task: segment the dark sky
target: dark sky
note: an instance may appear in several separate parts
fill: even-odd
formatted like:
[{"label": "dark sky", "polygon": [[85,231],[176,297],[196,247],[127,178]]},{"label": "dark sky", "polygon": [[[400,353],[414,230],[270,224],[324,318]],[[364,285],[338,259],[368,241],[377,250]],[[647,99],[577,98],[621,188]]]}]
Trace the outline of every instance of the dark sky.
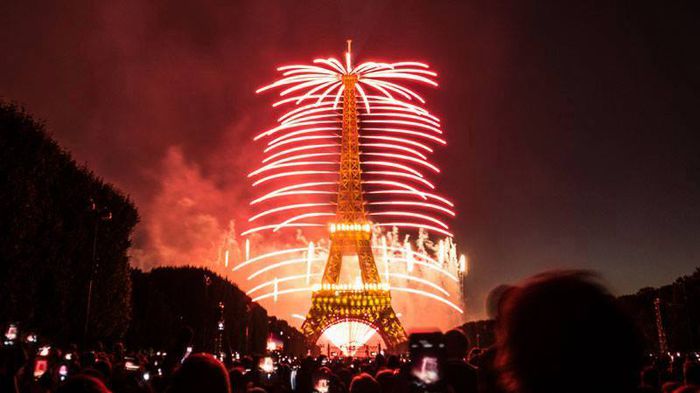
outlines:
[{"label": "dark sky", "polygon": [[698,6],[675,2],[472,1],[352,1],[147,2],[143,1],[40,3],[25,0],[0,2],[0,97],[19,102],[46,122],[54,137],[79,160],[132,196],[143,217],[135,238],[135,264],[146,267],[161,264],[205,263],[230,219],[244,219],[250,191],[245,177],[260,147],[249,142],[254,133],[271,124],[277,116],[269,107],[272,97],[256,97],[254,90],[275,78],[274,66],[326,56],[340,56],[347,38],[353,38],[356,59],[427,60],[440,74],[440,89],[427,93],[431,110],[441,118],[450,145],[435,157],[444,171],[438,187],[457,202],[456,241],[470,254],[473,265],[467,293],[472,318],[483,316],[483,298],[490,288],[546,269],[577,267],[601,271],[616,293],[628,293],[643,286],[664,284],[700,265],[700,79]]}]

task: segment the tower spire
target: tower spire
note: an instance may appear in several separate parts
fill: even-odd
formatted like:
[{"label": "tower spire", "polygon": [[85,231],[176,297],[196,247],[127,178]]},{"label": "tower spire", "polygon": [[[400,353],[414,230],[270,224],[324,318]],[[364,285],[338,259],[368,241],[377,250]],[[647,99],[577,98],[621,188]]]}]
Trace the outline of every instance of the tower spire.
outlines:
[{"label": "tower spire", "polygon": [[351,53],[352,41],[353,40],[350,39],[346,40],[347,44],[347,51],[345,55],[346,63],[346,69],[349,74],[352,70],[351,61]]}]

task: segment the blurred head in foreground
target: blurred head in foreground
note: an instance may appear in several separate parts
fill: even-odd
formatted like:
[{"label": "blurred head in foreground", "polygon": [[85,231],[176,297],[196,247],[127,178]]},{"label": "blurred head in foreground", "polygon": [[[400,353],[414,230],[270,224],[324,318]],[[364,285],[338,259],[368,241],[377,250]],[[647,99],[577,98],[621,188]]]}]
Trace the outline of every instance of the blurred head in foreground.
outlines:
[{"label": "blurred head in foreground", "polygon": [[211,355],[201,353],[189,356],[175,372],[172,378],[168,393],[196,393],[200,392],[215,393],[230,393],[229,377],[224,365]]},{"label": "blurred head in foreground", "polygon": [[57,391],[57,393],[108,393],[110,392],[102,381],[92,376],[86,375],[78,375],[71,378],[62,386]]},{"label": "blurred head in foreground", "polygon": [[633,322],[618,306],[615,300],[591,273],[578,271],[544,273],[531,278],[521,286],[510,291],[502,309],[501,321],[498,327],[498,354],[497,362],[502,372],[502,383],[509,391],[521,393],[576,392],[631,392],[637,387],[642,361],[641,341]]},{"label": "blurred head in foreground", "polygon": [[372,376],[366,373],[361,373],[353,378],[349,388],[349,393],[381,393],[380,386],[377,382]]}]

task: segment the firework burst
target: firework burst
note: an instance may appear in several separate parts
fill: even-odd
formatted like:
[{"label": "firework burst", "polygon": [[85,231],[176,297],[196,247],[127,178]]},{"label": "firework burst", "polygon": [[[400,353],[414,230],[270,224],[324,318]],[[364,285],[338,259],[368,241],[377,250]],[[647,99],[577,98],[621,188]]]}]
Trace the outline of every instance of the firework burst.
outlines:
[{"label": "firework burst", "polygon": [[[269,186],[252,204],[262,209],[248,220],[254,225],[267,217],[268,223],[251,227],[244,235],[267,230],[274,232],[289,228],[326,226],[330,217],[335,215],[334,202],[339,164],[344,84],[343,76],[355,75],[359,118],[362,177],[370,217],[375,226],[415,229],[422,228],[429,232],[452,237],[446,218],[454,217],[453,203],[434,192],[435,187],[428,177],[441,171],[429,159],[435,144],[445,144],[439,119],[424,108],[425,101],[417,92],[397,82],[410,82],[437,86],[435,73],[426,64],[418,62],[400,62],[396,63],[366,62],[353,67],[350,50],[342,62],[334,58],[314,60],[313,65],[291,65],[278,68],[284,78],[258,90],[257,93],[280,88],[279,96],[283,98],[272,106],[288,109],[278,120],[278,126],[259,133],[254,139],[267,141],[263,165],[249,174],[255,187]],[[288,203],[294,196],[303,198],[304,203]]]},{"label": "firework burst", "polygon": [[[383,279],[393,292],[435,300],[462,314],[461,300],[449,296],[460,290],[460,277],[466,270],[465,259],[458,257],[448,222],[455,215],[453,203],[437,193],[431,178],[441,171],[430,159],[435,147],[446,144],[438,118],[425,109],[423,96],[403,84],[437,86],[435,73],[426,64],[418,62],[367,62],[354,66],[349,46],[344,59],[314,59],[313,64],[279,66],[282,78],[256,91],[279,90],[280,100],[272,105],[284,111],[274,127],[261,132],[253,139],[265,143],[262,164],[248,175],[258,195],[251,203],[255,211],[249,219],[249,228],[242,235],[249,238],[275,239],[285,232],[308,234],[320,229],[317,241],[286,248],[263,247],[252,247],[263,252],[251,257],[248,239],[244,261],[234,266],[232,270],[244,272],[250,284],[248,292],[255,301],[276,300],[281,296],[311,291],[320,281],[321,271],[328,251],[324,242],[329,230],[334,232],[340,163],[343,110],[344,78],[356,78],[355,85],[363,195],[368,218],[371,222],[372,248]],[[399,230],[411,232],[415,238],[399,234]]]}]

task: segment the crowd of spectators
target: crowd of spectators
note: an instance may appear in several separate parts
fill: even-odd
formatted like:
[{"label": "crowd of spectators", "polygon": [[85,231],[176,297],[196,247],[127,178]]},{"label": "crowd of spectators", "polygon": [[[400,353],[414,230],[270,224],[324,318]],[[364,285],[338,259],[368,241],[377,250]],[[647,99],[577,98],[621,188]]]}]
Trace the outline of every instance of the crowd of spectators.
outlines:
[{"label": "crowd of spectators", "polygon": [[257,357],[221,356],[221,360],[208,353],[192,353],[187,341],[192,338],[185,333],[169,352],[129,352],[119,343],[108,350],[99,345],[89,351],[80,351],[75,345],[64,349],[18,340],[5,340],[1,348],[0,367],[0,392],[56,393],[103,392],[128,393],[286,393],[398,393],[413,392],[518,393],[638,392],[642,393],[681,393],[700,392],[700,365],[697,353],[644,354],[639,336],[631,318],[622,312],[612,297],[593,275],[581,272],[555,272],[536,276],[503,292],[497,307],[497,343],[489,348],[471,347],[467,338],[460,330],[452,330],[440,336],[444,349],[436,368],[437,377],[427,382],[415,373],[416,359],[411,355],[378,354],[371,358],[336,357],[331,359],[324,356],[297,358],[278,353]]}]

